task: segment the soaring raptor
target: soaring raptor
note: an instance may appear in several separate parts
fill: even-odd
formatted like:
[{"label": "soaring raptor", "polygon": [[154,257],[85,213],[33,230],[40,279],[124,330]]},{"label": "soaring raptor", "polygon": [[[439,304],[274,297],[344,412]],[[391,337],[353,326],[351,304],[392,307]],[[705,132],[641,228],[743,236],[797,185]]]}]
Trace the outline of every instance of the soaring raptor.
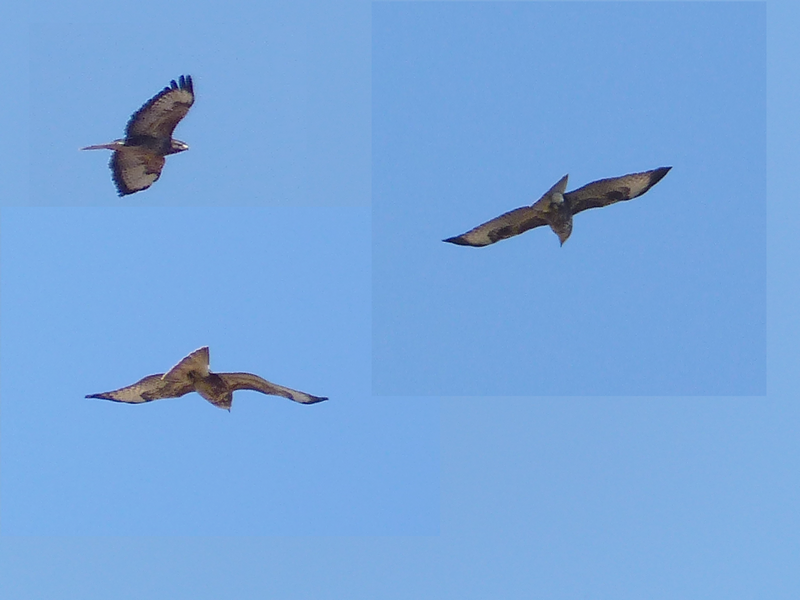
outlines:
[{"label": "soaring raptor", "polygon": [[130,194],[149,188],[159,177],[165,162],[165,156],[188,150],[188,144],[172,138],[174,130],[179,122],[185,117],[194,101],[194,94],[191,76],[181,76],[178,81],[172,80],[171,84],[151,99],[132,115],[126,127],[126,137],[109,143],[86,147],[81,150],[106,149],[114,151],[109,164],[119,196]]},{"label": "soaring raptor", "polygon": [[606,206],[621,201],[633,199],[645,193],[665,176],[672,167],[662,167],[654,170],[595,181],[573,191],[565,193],[568,174],[560,180],[533,205],[515,209],[485,223],[461,235],[443,240],[454,244],[479,247],[489,245],[543,225],[548,225],[559,238],[561,245],[568,239],[572,231],[573,215],[588,209]]},{"label": "soaring raptor", "polygon": [[97,398],[128,403],[142,403],[165,398],[176,398],[195,391],[211,403],[219,408],[231,410],[233,391],[243,389],[256,391],[269,395],[282,396],[299,403],[310,404],[324,401],[329,398],[315,396],[271,383],[256,375],[248,373],[213,373],[209,371],[209,347],[202,347],[187,356],[165,374],[150,375],[131,385],[120,389],[104,393],[88,395],[85,398]]}]

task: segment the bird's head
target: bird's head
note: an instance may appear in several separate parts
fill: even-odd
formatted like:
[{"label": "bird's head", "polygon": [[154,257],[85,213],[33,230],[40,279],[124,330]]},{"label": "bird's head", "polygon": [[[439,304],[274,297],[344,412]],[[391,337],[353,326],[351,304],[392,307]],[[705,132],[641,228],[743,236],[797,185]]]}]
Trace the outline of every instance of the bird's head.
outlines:
[{"label": "bird's head", "polygon": [[171,153],[176,153],[188,150],[189,148],[188,144],[180,140],[172,139],[171,142]]},{"label": "bird's head", "polygon": [[557,211],[565,204],[564,194],[568,179],[568,175],[565,175],[553,186],[536,202],[531,206],[545,213],[553,211]]},{"label": "bird's head", "polygon": [[549,199],[550,203],[559,206],[563,205],[565,200],[563,195],[565,191],[568,179],[568,175],[565,175],[546,193],[544,197]]}]

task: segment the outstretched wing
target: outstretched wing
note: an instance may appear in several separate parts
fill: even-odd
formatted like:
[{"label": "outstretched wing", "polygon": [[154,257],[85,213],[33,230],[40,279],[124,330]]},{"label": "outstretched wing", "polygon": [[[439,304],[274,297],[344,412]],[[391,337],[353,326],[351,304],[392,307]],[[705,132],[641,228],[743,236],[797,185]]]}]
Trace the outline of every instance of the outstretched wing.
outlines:
[{"label": "outstretched wing", "polygon": [[142,403],[159,399],[180,397],[194,390],[193,384],[189,381],[178,382],[164,380],[163,374],[156,374],[144,378],[132,385],[116,390],[104,393],[88,395],[85,398],[96,398],[128,403]]},{"label": "outstretched wing", "polygon": [[522,207],[508,212],[477,227],[462,235],[442,240],[454,244],[481,247],[518,235],[536,227],[549,224],[545,216],[546,211],[550,210],[551,201],[555,194],[563,194],[569,175],[565,175],[531,206]]},{"label": "outstretched wing", "polygon": [[[165,381],[180,382],[185,381],[190,382],[195,381],[195,379],[208,377],[209,373],[209,347],[202,347],[189,354],[162,376]],[[192,374],[196,375],[193,378]]]},{"label": "outstretched wing", "polygon": [[574,191],[564,194],[565,199],[571,208],[573,215],[591,208],[601,207],[621,201],[633,199],[645,193],[665,176],[672,167],[663,167],[654,170],[626,175],[621,177],[604,179],[590,183]]},{"label": "outstretched wing", "polygon": [[112,171],[113,177],[119,196],[131,194],[148,188],[159,178],[165,162],[165,157],[141,147],[125,147],[114,152],[109,165]]},{"label": "outstretched wing", "polygon": [[511,211],[480,225],[461,235],[443,240],[445,242],[467,246],[482,247],[514,236],[536,227],[548,224],[538,207],[526,206]]},{"label": "outstretched wing", "polygon": [[146,136],[166,140],[170,139],[177,125],[187,114],[194,101],[193,83],[191,76],[181,76],[178,81],[172,80],[169,86],[165,88],[140,108],[130,119],[126,128],[126,138],[134,138],[140,136]]},{"label": "outstretched wing", "polygon": [[308,404],[312,404],[328,400],[328,397],[319,397],[271,383],[256,375],[248,373],[218,373],[219,376],[231,392],[240,389],[257,391],[269,395],[275,395],[284,397],[299,403]]}]

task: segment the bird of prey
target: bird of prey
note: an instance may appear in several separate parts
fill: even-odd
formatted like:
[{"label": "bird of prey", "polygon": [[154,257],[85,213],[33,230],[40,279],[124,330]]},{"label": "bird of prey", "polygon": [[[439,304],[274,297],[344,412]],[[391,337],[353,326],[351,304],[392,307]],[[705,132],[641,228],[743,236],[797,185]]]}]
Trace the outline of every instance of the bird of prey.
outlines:
[{"label": "bird of prey", "polygon": [[119,196],[130,194],[149,188],[159,177],[165,162],[165,156],[188,150],[188,144],[171,137],[177,125],[187,114],[194,101],[194,90],[191,76],[181,76],[178,81],[172,80],[169,86],[165,88],[141,107],[128,121],[124,139],[119,139],[109,143],[85,147],[81,150],[108,149],[114,151],[109,164]]},{"label": "bird of prey", "polygon": [[253,390],[269,395],[281,396],[302,404],[312,404],[327,400],[327,397],[319,397],[271,383],[256,375],[248,373],[213,373],[209,371],[209,347],[203,347],[188,355],[166,373],[150,375],[131,385],[120,389],[104,393],[88,395],[85,398],[97,398],[127,403],[142,403],[165,398],[177,398],[194,391],[219,408],[230,410],[232,403],[233,390]]},{"label": "bird of prey", "polygon": [[458,245],[481,247],[515,236],[536,227],[548,225],[559,238],[561,245],[568,239],[572,231],[572,220],[574,215],[587,209],[601,207],[641,196],[665,176],[672,167],[662,167],[653,170],[595,181],[573,191],[565,193],[568,174],[560,180],[533,205],[518,208],[480,225],[461,235],[443,240]]}]

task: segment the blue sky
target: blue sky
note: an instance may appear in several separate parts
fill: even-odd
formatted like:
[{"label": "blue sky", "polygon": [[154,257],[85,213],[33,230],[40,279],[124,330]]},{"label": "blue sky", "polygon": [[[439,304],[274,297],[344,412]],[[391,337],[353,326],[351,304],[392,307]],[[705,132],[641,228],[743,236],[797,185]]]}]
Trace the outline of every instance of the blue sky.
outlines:
[{"label": "blue sky", "polygon": [[[766,388],[765,22],[763,5],[689,4],[443,4],[383,5],[375,11],[373,30],[373,73],[374,347],[373,388],[376,394],[696,395],[763,394]],[[661,167],[672,166],[672,171],[642,199],[576,216],[572,236],[562,248],[547,227],[485,248],[464,248],[440,242],[512,209],[535,201],[567,172],[570,190],[602,178]]]},{"label": "blue sky", "polygon": [[[162,19],[137,36],[124,35],[125,13],[75,14],[67,27],[58,18],[31,22],[20,35],[30,52],[24,86],[31,105],[23,129],[36,153],[17,192],[4,195],[1,215],[2,309],[2,534],[11,535],[431,535],[439,533],[439,399],[371,397],[370,86],[369,5],[316,6],[308,3],[235,13],[208,10],[185,23],[184,7],[158,8]],[[198,101],[176,132],[192,149],[170,160],[156,186],[139,194],[117,199],[107,165],[109,153],[79,152],[78,147],[119,137],[131,113],[179,74],[192,74]],[[189,352],[208,344],[212,371],[250,371],[283,385],[331,398],[327,403],[307,407],[250,392],[237,392],[229,415],[195,395],[136,407],[85,399],[84,395],[115,389],[169,368]],[[175,40],[176,53],[164,61],[167,40]]]},{"label": "blue sky", "polygon": [[[116,10],[105,19],[78,19],[66,28],[58,19],[30,25],[30,140],[33,148],[48,147],[52,151],[32,157],[30,196],[16,203],[51,206],[147,206],[216,206],[311,205],[318,206],[369,205],[370,140],[369,133],[369,11],[353,3],[329,5],[276,3],[261,12],[215,15],[213,7],[186,25],[183,8],[159,6],[159,19],[148,22],[147,31],[137,38],[124,36],[126,15]],[[198,101],[174,134],[189,144],[194,159],[189,171],[185,154],[171,157],[159,181],[148,193],[115,201],[107,165],[109,152],[77,152],[78,148],[122,138],[127,120],[145,101],[181,74],[192,74]],[[163,52],[168,42],[173,51]]]},{"label": "blue sky", "polygon": [[[27,599],[396,598],[795,598],[797,593],[800,410],[798,406],[797,231],[797,7],[788,3],[632,3],[269,3],[263,4],[159,3],[157,19],[132,27],[148,5],[30,3],[0,20],[3,77],[0,211],[0,596]],[[546,228],[480,250],[443,244],[441,240],[536,198],[567,172],[571,189],[596,179],[663,165],[674,168],[649,194],[626,204],[580,214],[564,248]],[[191,151],[169,158],[161,180],[145,193],[117,199],[103,153],[80,153],[78,147],[119,137],[132,111],[183,72],[194,76],[198,102],[176,132]],[[251,370],[273,381],[332,399],[309,407],[251,392],[237,392],[229,414],[195,395],[135,407],[83,398],[168,368],[192,349],[208,344],[212,370]]]},{"label": "blue sky", "polygon": [[[168,208],[83,208],[5,208],[2,221],[3,437],[3,531],[10,534],[242,535],[249,534],[422,534],[439,532],[439,403],[426,398],[374,400],[370,395],[369,214],[360,207]],[[191,351],[208,344],[212,370],[254,372],[273,382],[331,398],[327,403],[305,406],[251,392],[236,392],[230,415],[193,394],[180,399],[130,406],[83,397],[128,385],[149,374],[164,372]]]}]

